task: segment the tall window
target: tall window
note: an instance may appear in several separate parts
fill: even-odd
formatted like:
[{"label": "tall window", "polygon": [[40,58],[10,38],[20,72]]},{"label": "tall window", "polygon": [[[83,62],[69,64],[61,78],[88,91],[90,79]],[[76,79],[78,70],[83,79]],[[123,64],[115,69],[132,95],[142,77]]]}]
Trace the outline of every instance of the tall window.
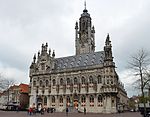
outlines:
[{"label": "tall window", "polygon": [[112,101],[112,107],[115,107],[115,102],[113,98]]},{"label": "tall window", "polygon": [[47,79],[46,81],[46,87],[50,86],[49,85],[49,81]]},{"label": "tall window", "polygon": [[61,103],[63,103],[63,97],[61,95],[59,101]]},{"label": "tall window", "polygon": [[52,81],[54,87],[56,84],[56,80],[54,79]]},{"label": "tall window", "polygon": [[98,103],[102,103],[103,102],[102,97],[100,94],[98,97]]},{"label": "tall window", "polygon": [[67,96],[67,103],[70,103],[71,101],[69,96]]},{"label": "tall window", "polygon": [[33,86],[36,86],[36,81],[33,81]]},{"label": "tall window", "polygon": [[83,95],[81,98],[81,102],[84,103],[86,102],[86,97]]},{"label": "tall window", "polygon": [[94,96],[92,94],[90,97],[90,103],[94,103]]},{"label": "tall window", "polygon": [[93,84],[93,77],[91,75],[89,78],[89,83],[92,84]]},{"label": "tall window", "polygon": [[74,84],[77,85],[77,78],[75,76],[74,80]]},{"label": "tall window", "polygon": [[47,97],[45,95],[44,100],[44,105],[47,105]]},{"label": "tall window", "polygon": [[83,76],[81,79],[81,83],[84,84],[85,84],[85,78]]},{"label": "tall window", "polygon": [[40,81],[40,87],[41,87],[43,82],[42,81],[41,79]]},{"label": "tall window", "polygon": [[60,85],[63,85],[63,79],[61,77],[60,81]]},{"label": "tall window", "polygon": [[98,84],[102,83],[102,79],[100,75],[96,78],[98,78]]},{"label": "tall window", "polygon": [[70,78],[67,78],[67,85],[70,85],[71,81],[70,83]]},{"label": "tall window", "polygon": [[90,106],[94,107],[94,96],[92,95],[91,94],[89,99],[90,103]]},{"label": "tall window", "polygon": [[98,106],[101,106],[102,108],[103,104],[103,99],[101,95],[99,95],[98,98]]},{"label": "tall window", "polygon": [[55,97],[53,95],[52,99],[52,103],[55,103]]}]

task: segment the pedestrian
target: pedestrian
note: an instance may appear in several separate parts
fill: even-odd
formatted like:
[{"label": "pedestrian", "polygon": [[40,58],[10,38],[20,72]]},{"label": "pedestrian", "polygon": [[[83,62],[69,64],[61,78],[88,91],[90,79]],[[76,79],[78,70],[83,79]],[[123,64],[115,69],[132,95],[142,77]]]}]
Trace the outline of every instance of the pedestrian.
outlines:
[{"label": "pedestrian", "polygon": [[68,117],[68,111],[69,111],[67,106],[66,110],[66,114]]},{"label": "pedestrian", "polygon": [[84,106],[84,114],[86,114],[86,108]]},{"label": "pedestrian", "polygon": [[45,114],[44,113],[44,108],[41,108],[41,115]]},{"label": "pedestrian", "polygon": [[29,115],[32,115],[32,108],[30,106],[28,111]]},{"label": "pedestrian", "polygon": [[47,111],[48,114],[50,110],[50,109],[48,106]]}]

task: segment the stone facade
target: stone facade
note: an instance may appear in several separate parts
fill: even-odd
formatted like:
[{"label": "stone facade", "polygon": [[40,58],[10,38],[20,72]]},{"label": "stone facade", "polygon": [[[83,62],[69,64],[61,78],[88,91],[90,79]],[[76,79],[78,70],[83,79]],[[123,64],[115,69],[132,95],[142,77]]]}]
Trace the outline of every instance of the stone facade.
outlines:
[{"label": "stone facade", "polygon": [[70,110],[76,108],[81,112],[85,107],[87,112],[100,113],[116,113],[120,107],[120,104],[123,108],[127,103],[127,94],[122,84],[119,80],[119,78],[115,70],[115,64],[113,61],[112,51],[112,47],[110,39],[109,34],[107,35],[105,43],[104,50],[102,51],[95,52],[95,30],[93,25],[92,27],[92,23],[90,15],[85,7],[81,16],[79,20],[79,25],[76,21],[75,28],[75,35],[76,55],[72,56],[65,57],[59,58],[55,58],[55,54],[54,50],[51,54],[51,50],[48,51],[48,44],[42,44],[41,52],[38,52],[38,56],[34,55],[32,63],[30,67],[30,105],[34,104],[38,107],[40,105],[47,107],[52,107],[56,109],[56,111],[65,111],[67,106]]}]

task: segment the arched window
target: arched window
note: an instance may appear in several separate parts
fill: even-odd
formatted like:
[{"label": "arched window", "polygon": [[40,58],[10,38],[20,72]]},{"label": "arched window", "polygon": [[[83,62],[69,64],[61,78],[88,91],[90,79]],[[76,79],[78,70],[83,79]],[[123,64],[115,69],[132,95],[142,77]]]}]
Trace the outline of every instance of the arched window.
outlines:
[{"label": "arched window", "polygon": [[61,103],[63,103],[63,97],[61,95],[59,101]]},{"label": "arched window", "polygon": [[93,84],[93,77],[91,75],[89,78],[89,83],[92,84]]},{"label": "arched window", "polygon": [[55,98],[56,97],[52,96],[52,103],[55,103]]},{"label": "arched window", "polygon": [[90,103],[94,103],[94,96],[92,94],[90,97]]},{"label": "arched window", "polygon": [[102,96],[100,94],[98,97],[98,103],[102,103],[103,101]]},{"label": "arched window", "polygon": [[83,76],[81,79],[81,83],[84,84],[85,84],[85,78]]},{"label": "arched window", "polygon": [[50,86],[49,85],[49,81],[47,79],[46,81],[46,87]]},{"label": "arched window", "polygon": [[71,81],[70,83],[70,78],[67,78],[67,85],[70,85]]},{"label": "arched window", "polygon": [[86,102],[86,97],[83,95],[81,98],[81,102],[84,103]]},{"label": "arched window", "polygon": [[74,81],[74,85],[77,85],[78,81],[77,83],[77,78],[75,76]]},{"label": "arched window", "polygon": [[63,85],[63,79],[61,77],[60,81],[60,85]]},{"label": "arched window", "polygon": [[44,100],[44,105],[47,105],[47,97],[45,95]]},{"label": "arched window", "polygon": [[107,79],[107,84],[109,84],[109,80],[110,81],[108,76]]},{"label": "arched window", "polygon": [[100,75],[98,75],[97,80],[98,80],[98,84],[102,83],[102,79]]},{"label": "arched window", "polygon": [[99,95],[98,98],[98,106],[102,107],[103,105],[103,99],[101,95]]},{"label": "arched window", "polygon": [[54,79],[52,81],[54,87],[56,84],[56,80]]},{"label": "arched window", "polygon": [[33,86],[36,86],[36,81],[33,81]]},{"label": "arched window", "polygon": [[71,101],[69,96],[67,96],[67,103],[70,103]]},{"label": "arched window", "polygon": [[41,87],[43,82],[42,81],[41,79],[40,81],[40,87]]}]

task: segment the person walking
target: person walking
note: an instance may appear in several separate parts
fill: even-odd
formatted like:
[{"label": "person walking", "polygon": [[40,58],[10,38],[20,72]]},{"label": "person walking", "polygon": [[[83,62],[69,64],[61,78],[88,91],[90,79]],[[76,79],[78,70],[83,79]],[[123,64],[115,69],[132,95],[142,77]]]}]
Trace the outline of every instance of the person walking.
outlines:
[{"label": "person walking", "polygon": [[69,111],[67,106],[66,110],[66,114],[68,117],[68,113]]},{"label": "person walking", "polygon": [[86,108],[84,106],[84,114],[86,114]]}]

